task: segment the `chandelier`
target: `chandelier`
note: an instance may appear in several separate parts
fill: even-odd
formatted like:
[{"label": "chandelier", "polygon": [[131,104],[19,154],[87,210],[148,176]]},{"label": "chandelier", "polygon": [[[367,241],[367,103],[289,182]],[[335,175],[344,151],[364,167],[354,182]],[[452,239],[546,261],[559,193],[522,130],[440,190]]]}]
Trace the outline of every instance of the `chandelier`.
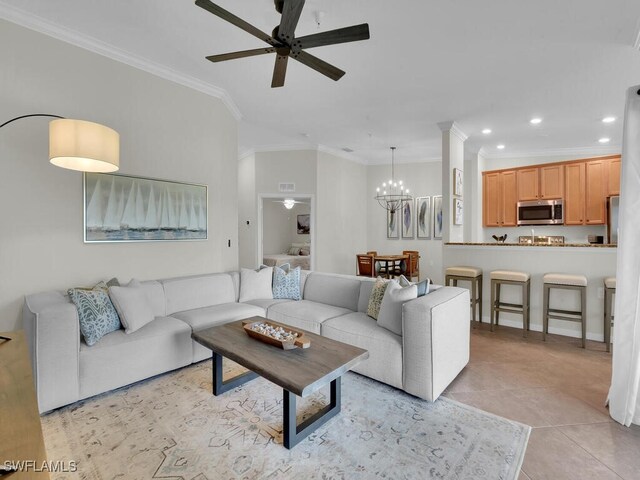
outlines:
[{"label": "chandelier", "polygon": [[396,180],[395,175],[395,153],[396,147],[390,147],[392,155],[391,168],[391,179],[388,183],[386,182],[382,183],[382,186],[376,189],[376,196],[374,197],[382,207],[393,213],[401,209],[402,203],[412,201],[412,197],[409,193],[409,189],[405,187],[402,180]]}]

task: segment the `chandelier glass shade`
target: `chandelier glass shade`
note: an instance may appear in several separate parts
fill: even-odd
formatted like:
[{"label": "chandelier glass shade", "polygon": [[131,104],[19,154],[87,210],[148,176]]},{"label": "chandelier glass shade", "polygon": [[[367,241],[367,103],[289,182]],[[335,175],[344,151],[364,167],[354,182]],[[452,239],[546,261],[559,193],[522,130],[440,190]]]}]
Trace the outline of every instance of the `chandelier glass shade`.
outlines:
[{"label": "chandelier glass shade", "polygon": [[395,153],[396,147],[390,147],[392,153],[391,172],[391,179],[387,182],[382,183],[380,187],[376,188],[376,196],[374,197],[382,207],[391,212],[394,213],[402,208],[402,204],[413,200],[409,190],[404,184],[403,181],[395,178]]}]

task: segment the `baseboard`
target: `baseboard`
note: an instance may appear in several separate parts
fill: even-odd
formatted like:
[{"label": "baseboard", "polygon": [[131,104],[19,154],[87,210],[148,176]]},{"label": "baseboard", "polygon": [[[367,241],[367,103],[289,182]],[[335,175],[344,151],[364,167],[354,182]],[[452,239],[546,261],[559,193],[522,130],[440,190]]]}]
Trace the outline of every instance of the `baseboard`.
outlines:
[{"label": "baseboard", "polygon": [[[580,332],[576,330],[556,327],[557,326],[549,325],[549,333],[564,336],[575,338],[581,338]],[[522,321],[506,319],[500,318],[500,325],[522,329]],[[589,340],[600,342],[604,342],[604,335],[599,333],[592,333],[587,331],[586,338]],[[542,332],[542,325],[536,324],[530,324],[530,331]],[[483,322],[490,323],[490,317],[483,317]]]}]

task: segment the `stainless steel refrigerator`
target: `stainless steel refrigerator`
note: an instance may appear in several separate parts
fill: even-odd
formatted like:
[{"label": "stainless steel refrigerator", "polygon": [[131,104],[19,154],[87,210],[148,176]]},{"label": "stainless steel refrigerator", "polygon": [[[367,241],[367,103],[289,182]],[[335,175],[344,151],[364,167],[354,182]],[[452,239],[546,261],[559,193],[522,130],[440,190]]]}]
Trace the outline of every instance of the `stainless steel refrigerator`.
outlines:
[{"label": "stainless steel refrigerator", "polygon": [[607,244],[618,244],[618,232],[619,224],[618,226],[619,204],[619,196],[613,196],[607,198]]}]

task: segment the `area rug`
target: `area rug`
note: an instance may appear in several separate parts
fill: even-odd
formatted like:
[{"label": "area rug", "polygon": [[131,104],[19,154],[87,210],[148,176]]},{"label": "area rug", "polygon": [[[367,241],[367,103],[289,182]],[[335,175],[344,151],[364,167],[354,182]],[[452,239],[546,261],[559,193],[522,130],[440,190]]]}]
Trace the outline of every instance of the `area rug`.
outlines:
[{"label": "area rug", "polygon": [[[290,451],[282,446],[282,390],[261,377],[218,397],[212,396],[211,363],[203,362],[63,408],[41,418],[49,460],[77,461],[79,472],[51,475],[55,479],[109,480],[114,479],[167,479],[200,480],[235,479],[491,479],[517,479],[531,428],[442,397],[433,404],[354,373],[347,373],[342,380],[342,412]],[[298,403],[299,422],[327,403],[329,387]]]}]

